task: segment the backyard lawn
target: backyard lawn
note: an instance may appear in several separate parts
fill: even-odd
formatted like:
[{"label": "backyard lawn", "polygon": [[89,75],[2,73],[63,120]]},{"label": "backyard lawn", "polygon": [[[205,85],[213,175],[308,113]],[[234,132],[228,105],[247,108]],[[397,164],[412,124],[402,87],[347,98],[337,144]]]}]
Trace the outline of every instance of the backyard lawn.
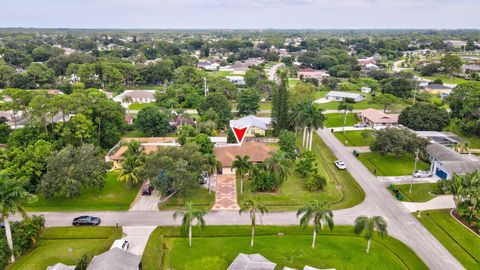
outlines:
[{"label": "backyard lawn", "polygon": [[467,269],[480,269],[480,237],[467,229],[450,215],[450,210],[447,209],[443,210],[422,211],[420,219],[417,217],[422,224],[442,243],[445,248],[449,250],[452,255],[456,257],[459,262]]},{"label": "backyard lawn", "polygon": [[427,268],[414,252],[401,242],[391,237],[383,239],[378,237],[372,241],[370,254],[365,254],[366,242],[365,238],[353,234],[353,228],[349,226],[336,226],[332,232],[325,230],[319,233],[316,247],[311,249],[312,233],[312,227],[303,230],[298,226],[283,227],[279,226],[256,226],[255,247],[250,247],[250,226],[208,226],[200,234],[196,226],[193,232],[192,248],[188,248],[188,240],[180,236],[180,229],[176,227],[158,227],[151,235],[142,259],[143,269],[148,270],[172,269],[183,270],[223,270],[227,268],[239,253],[259,253],[277,265],[276,269],[282,269],[286,266],[301,270],[306,265],[322,269],[329,268],[334,268],[338,270],[353,269],[414,269],[419,270]]},{"label": "backyard lawn", "polygon": [[[57,263],[63,263],[69,265],[75,265],[80,258],[85,254],[90,257],[97,255],[109,249],[113,241],[122,237],[122,229],[111,227],[58,227],[54,228],[49,228],[45,229],[37,243],[36,247],[26,254],[22,256],[12,265],[6,268],[10,270],[45,270],[47,266],[53,265]],[[73,251],[69,252],[70,247]]]},{"label": "backyard lawn", "polygon": [[[274,193],[258,193],[252,194],[249,189],[250,185],[248,181],[245,183],[243,196],[239,193],[240,187],[238,182],[237,186],[238,202],[241,203],[246,198],[253,196],[260,198],[260,201],[268,207],[272,211],[294,211],[308,202],[313,199],[328,201],[332,204],[332,208],[338,209],[351,207],[360,203],[364,198],[364,192],[347,170],[338,170],[333,163],[336,159],[332,152],[318,136],[314,136],[313,151],[316,155],[319,166],[319,173],[323,175],[327,180],[327,184],[323,191],[317,192],[311,192],[304,189],[303,180],[292,168],[292,173],[288,178],[281,186],[278,192]],[[301,135],[299,135],[296,143],[301,144]]]},{"label": "backyard lawn", "polygon": [[133,131],[129,131],[125,133],[123,137],[130,138],[135,138],[146,137],[143,131],[137,130],[131,130]]},{"label": "backyard lawn", "polygon": [[200,187],[191,192],[191,194],[185,197],[175,195],[166,202],[160,205],[160,210],[170,210],[175,209],[173,210],[179,209],[185,206],[185,203],[190,201],[196,208],[200,208],[208,210],[214,205],[215,199],[215,194],[213,191],[209,195],[207,189]]},{"label": "backyard lawn", "polygon": [[144,108],[151,106],[155,106],[155,103],[133,103],[129,105],[128,109],[131,110],[142,110]]},{"label": "backyard lawn", "polygon": [[480,136],[477,136],[473,135],[473,136],[465,134],[463,132],[454,121],[451,121],[450,125],[444,129],[453,133],[454,133],[462,139],[469,144],[469,148],[474,149],[480,149]]},{"label": "backyard lawn", "polygon": [[[411,202],[426,202],[436,197],[438,195],[436,194],[437,188],[437,183],[416,183],[418,184],[413,184],[412,188],[412,192],[413,193],[409,194],[410,184],[405,184],[395,185],[394,188],[399,190],[403,197],[402,201]],[[391,189],[389,187],[389,191],[394,195]]]},{"label": "backyard lawn", "polygon": [[259,108],[261,110],[271,110],[272,108],[272,102],[270,101],[266,101],[264,102],[260,102],[259,105],[260,105]]},{"label": "backyard lawn", "polygon": [[[383,109],[383,106],[379,104],[371,104],[366,100],[364,100],[357,103],[353,103],[353,109],[356,110],[361,110],[369,108],[380,109],[384,110]],[[340,102],[335,101],[331,101],[327,103],[322,103],[318,104],[319,107],[325,110],[338,110],[338,104],[339,106]]]},{"label": "backyard lawn", "polygon": [[[341,114],[335,113],[331,113],[333,114],[327,114],[323,115],[325,116],[324,126],[329,128],[336,127],[343,127],[344,121],[344,117],[345,117],[344,113],[339,113]],[[347,113],[346,121],[346,125],[344,126],[352,126],[358,123],[358,121],[355,114],[353,113]]]},{"label": "backyard lawn", "polygon": [[300,82],[300,80],[295,78],[288,78],[288,81],[289,87],[293,87]]},{"label": "backyard lawn", "polygon": [[372,130],[359,130],[357,131],[345,131],[343,134],[340,130],[339,132],[334,132],[334,134],[337,138],[341,142],[346,146],[350,147],[357,146],[369,146],[374,139]]},{"label": "backyard lawn", "polygon": [[[378,176],[394,176],[411,175],[413,171],[414,163],[414,158],[410,155],[406,154],[397,158],[392,155],[388,154],[383,156],[379,153],[373,152],[368,153],[361,153],[358,158],[371,172]],[[417,170],[429,170],[430,166],[428,163],[419,160],[417,166]]]},{"label": "backyard lawn", "polygon": [[138,187],[130,188],[129,184],[118,181],[118,171],[107,172],[107,177],[104,188],[100,191],[97,189],[89,188],[82,191],[80,196],[73,198],[57,197],[50,199],[46,199],[40,196],[39,197],[37,202],[26,206],[26,210],[31,212],[56,211],[99,211],[114,210],[118,211],[123,210],[128,210],[138,191]]}]

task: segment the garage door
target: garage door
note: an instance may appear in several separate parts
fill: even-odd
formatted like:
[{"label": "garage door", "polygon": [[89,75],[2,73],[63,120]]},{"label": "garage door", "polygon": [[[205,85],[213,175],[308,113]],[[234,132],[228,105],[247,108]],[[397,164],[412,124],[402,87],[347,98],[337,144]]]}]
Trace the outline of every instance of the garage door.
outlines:
[{"label": "garage door", "polygon": [[448,177],[447,173],[442,170],[438,168],[437,167],[436,174],[436,175],[442,179],[447,179],[447,175]]}]

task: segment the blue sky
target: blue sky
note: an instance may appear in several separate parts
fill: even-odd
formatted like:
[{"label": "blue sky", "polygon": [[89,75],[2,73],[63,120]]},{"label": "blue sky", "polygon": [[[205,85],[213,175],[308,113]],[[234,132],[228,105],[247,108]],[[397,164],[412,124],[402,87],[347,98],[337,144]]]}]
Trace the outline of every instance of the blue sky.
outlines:
[{"label": "blue sky", "polygon": [[480,0],[15,0],[4,0],[0,5],[0,27],[39,27],[54,28],[58,27],[79,28],[188,28],[247,28],[251,29],[270,28],[315,28],[319,29],[344,28],[352,29],[369,28],[480,28]]}]

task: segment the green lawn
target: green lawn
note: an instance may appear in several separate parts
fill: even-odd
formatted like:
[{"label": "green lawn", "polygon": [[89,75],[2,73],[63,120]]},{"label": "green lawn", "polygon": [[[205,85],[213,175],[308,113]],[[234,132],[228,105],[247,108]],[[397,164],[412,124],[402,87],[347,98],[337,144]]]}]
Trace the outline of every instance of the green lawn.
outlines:
[{"label": "green lawn", "polygon": [[54,211],[99,211],[114,210],[118,211],[123,210],[128,210],[138,191],[138,187],[130,188],[129,184],[117,180],[118,172],[108,172],[106,182],[104,187],[101,191],[92,188],[83,190],[82,191],[80,196],[73,198],[57,197],[48,200],[40,196],[39,197],[37,202],[26,206],[26,210],[31,212]]},{"label": "green lawn", "polygon": [[449,126],[444,129],[453,133],[454,133],[465,141],[469,143],[469,147],[472,149],[480,149],[480,136],[470,135],[465,134],[456,123],[452,120]]},{"label": "green lawn", "polygon": [[[337,114],[339,113],[335,113],[331,114],[325,114],[325,119],[324,123],[325,127],[331,128],[332,127],[342,127],[344,123],[344,119],[345,115],[343,113]],[[346,125],[344,126],[352,126],[359,122],[358,121],[355,114],[353,113],[347,113],[346,121]]]},{"label": "green lawn", "polygon": [[[363,101],[357,103],[353,103],[353,109],[356,110],[361,110],[369,108],[380,109],[384,110],[383,109],[383,106],[379,104],[369,104],[367,100],[363,100]],[[337,110],[340,103],[341,102],[333,101],[329,101],[331,102],[318,104],[319,107],[325,110]]]},{"label": "green lawn", "polygon": [[[402,201],[411,202],[426,202],[436,197],[437,187],[437,183],[420,183],[418,184],[413,184],[412,188],[412,192],[413,193],[409,194],[410,184],[395,185],[395,188],[399,190],[403,197]],[[394,195],[391,189],[388,190]]]},{"label": "green lawn", "polygon": [[295,78],[288,78],[288,83],[289,87],[293,87],[300,82],[300,80]]},{"label": "green lawn", "polygon": [[[37,243],[36,247],[26,254],[22,256],[12,265],[6,268],[10,270],[45,270],[46,267],[57,263],[63,263],[69,265],[75,265],[84,253],[90,257],[101,253],[109,249],[114,240],[121,238],[122,232],[122,228],[106,227],[57,227],[55,228],[49,228],[45,229]],[[67,251],[71,248],[72,252]]]},{"label": "green lawn", "polygon": [[213,191],[209,195],[207,189],[199,187],[186,197],[178,196],[175,195],[166,202],[160,205],[160,210],[166,210],[179,209],[185,205],[185,203],[189,201],[192,202],[195,207],[204,209],[208,210],[214,205],[215,199],[215,194]]},{"label": "green lawn", "polygon": [[[374,139],[373,134],[374,132],[371,130],[359,130],[357,131],[345,131],[343,134],[340,130],[340,132],[334,132],[334,135],[346,146],[352,147],[355,146],[369,146]],[[365,138],[361,135],[365,133],[369,136]]]},{"label": "green lawn", "polygon": [[258,105],[260,105],[259,109],[262,110],[271,110],[272,108],[272,102],[270,101],[266,101],[264,102],[260,102],[260,104]]},{"label": "green lawn", "polygon": [[[414,158],[410,155],[406,154],[397,158],[392,155],[387,154],[383,156],[381,154],[374,152],[368,153],[361,153],[358,158],[371,172],[378,176],[394,176],[411,175],[413,171],[414,163]],[[417,165],[417,170],[428,170],[430,167],[430,165],[420,160]]]},{"label": "green lawn", "polygon": [[128,109],[131,110],[141,110],[147,107],[151,106],[155,106],[155,103],[133,103],[129,105]]},{"label": "green lawn", "polygon": [[233,74],[233,71],[225,71],[221,70],[223,71],[215,71],[211,72],[213,71],[207,72],[210,74],[217,77],[223,77],[235,75],[236,76],[238,75]]},{"label": "green lawn", "polygon": [[441,74],[438,74],[434,76],[423,76],[419,74],[421,73],[416,72],[412,72],[419,77],[429,80],[432,80],[441,79],[444,84],[459,84],[469,82],[469,80],[467,80],[460,78],[454,77],[450,78],[449,76]]},{"label": "green lawn", "polygon": [[[292,168],[292,173],[288,178],[281,186],[278,192],[274,193],[258,193],[252,194],[249,189],[250,183],[246,182],[244,188],[244,194],[240,196],[240,191],[239,183],[237,186],[239,204],[245,199],[252,196],[259,197],[262,203],[266,205],[272,211],[294,211],[308,202],[313,199],[327,201],[332,203],[332,208],[338,209],[351,207],[360,203],[364,198],[365,194],[361,188],[347,170],[338,170],[333,163],[336,159],[332,152],[318,136],[314,136],[313,152],[316,154],[319,165],[319,171],[327,180],[327,184],[323,191],[317,192],[311,192],[304,189],[303,180]],[[298,144],[301,145],[301,135],[298,136]]]},{"label": "green lawn", "polygon": [[445,248],[449,250],[452,255],[456,257],[459,262],[467,269],[480,269],[480,238],[467,229],[460,223],[450,216],[450,210],[434,210],[422,212],[420,218],[417,217],[422,224],[443,244]]},{"label": "green lawn", "polygon": [[359,269],[428,269],[413,251],[401,242],[391,237],[383,239],[378,237],[372,241],[370,254],[365,253],[366,242],[365,238],[353,234],[353,228],[349,226],[336,226],[332,232],[325,230],[318,235],[315,249],[311,248],[312,228],[302,229],[298,226],[283,227],[279,226],[256,226],[255,247],[250,247],[250,226],[207,226],[200,234],[196,227],[193,232],[194,236],[191,249],[188,245],[188,240],[180,236],[179,227],[159,227],[152,233],[143,256],[143,262],[144,270],[176,269],[181,270],[215,270],[226,269],[239,253],[259,253],[278,265],[275,269],[281,269],[286,266],[301,270],[306,265],[318,268],[334,268],[338,270]]}]

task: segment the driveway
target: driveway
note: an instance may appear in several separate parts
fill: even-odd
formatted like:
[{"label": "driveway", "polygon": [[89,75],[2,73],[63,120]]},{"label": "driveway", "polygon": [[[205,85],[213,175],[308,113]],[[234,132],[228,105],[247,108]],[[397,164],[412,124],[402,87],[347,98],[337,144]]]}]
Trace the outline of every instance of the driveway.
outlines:
[{"label": "driveway", "polygon": [[124,236],[125,237],[121,237],[129,242],[129,247],[128,251],[133,254],[142,256],[150,235],[157,226],[126,226],[122,228]]},{"label": "driveway", "polygon": [[268,76],[269,80],[274,81],[275,81],[277,76],[276,77],[276,73],[278,69],[279,68],[283,66],[285,66],[285,64],[284,63],[280,63],[278,64],[277,64],[271,67],[268,72]]},{"label": "driveway", "polygon": [[129,211],[153,211],[157,210],[158,212],[158,205],[160,198],[158,191],[154,190],[153,190],[151,195],[149,196],[143,196],[141,195],[141,191],[149,185],[148,183],[144,183],[144,184],[141,188],[134,201],[131,205]]}]

